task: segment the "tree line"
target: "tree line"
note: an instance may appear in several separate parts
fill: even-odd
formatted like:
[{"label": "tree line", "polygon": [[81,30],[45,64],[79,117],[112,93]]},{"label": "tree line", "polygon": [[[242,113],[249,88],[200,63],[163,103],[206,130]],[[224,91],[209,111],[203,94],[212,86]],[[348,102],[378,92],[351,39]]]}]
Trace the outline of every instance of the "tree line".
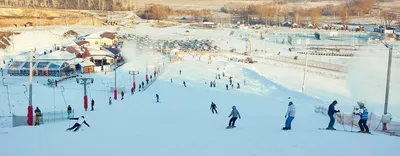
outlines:
[{"label": "tree line", "polygon": [[[242,23],[251,23],[252,20],[256,19],[264,24],[271,25],[275,25],[279,24],[283,22],[289,21],[300,24],[305,23],[310,23],[315,27],[319,26],[321,18],[324,16],[339,17],[341,24],[348,24],[349,18],[351,16],[359,16],[370,15],[375,6],[379,5],[376,0],[348,0],[339,5],[328,5],[308,8],[298,7],[288,7],[285,3],[289,1],[281,1],[273,3],[267,3],[260,5],[253,5],[253,4],[241,7],[231,7],[228,5],[223,6],[220,10],[226,13],[233,14],[239,17]],[[379,11],[377,15],[385,26],[390,26],[392,22],[398,18],[397,14],[387,10]]]},{"label": "tree line", "polygon": [[210,10],[206,9],[201,10],[181,9],[174,9],[166,5],[154,4],[147,4],[145,8],[137,11],[136,14],[143,19],[165,20],[168,19],[168,16],[175,15],[179,16],[182,15],[189,15],[200,18],[206,17],[211,18],[209,17],[213,14]]},{"label": "tree line", "polygon": [[100,10],[115,11],[119,11],[134,10],[135,2],[135,0],[0,0],[0,6],[18,7],[31,8],[43,8],[66,9],[72,9],[93,10]]}]

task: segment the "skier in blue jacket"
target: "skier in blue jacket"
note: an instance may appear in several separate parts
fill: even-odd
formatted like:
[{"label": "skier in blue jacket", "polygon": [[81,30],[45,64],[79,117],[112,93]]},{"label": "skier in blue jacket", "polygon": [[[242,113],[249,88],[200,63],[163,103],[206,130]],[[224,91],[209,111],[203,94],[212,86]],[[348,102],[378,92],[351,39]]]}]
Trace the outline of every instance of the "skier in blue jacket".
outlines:
[{"label": "skier in blue jacket", "polygon": [[331,130],[335,130],[337,129],[333,128],[335,121],[334,114],[341,111],[339,110],[335,110],[335,106],[337,103],[337,101],[335,100],[329,105],[328,112],[328,116],[330,117],[330,121],[328,127],[325,129]]},{"label": "skier in blue jacket", "polygon": [[232,117],[229,122],[229,126],[226,128],[233,128],[235,127],[235,123],[238,117],[240,120],[241,118],[239,111],[236,109],[236,106],[234,106],[233,105],[232,110],[229,116],[227,117],[231,117],[232,115]]},{"label": "skier in blue jacket", "polygon": [[290,130],[291,128],[291,123],[295,117],[295,106],[294,106],[292,101],[290,101],[288,105],[288,109],[286,114],[285,117],[286,118],[287,118],[285,123],[285,127],[281,128],[284,130]]},{"label": "skier in blue jacket", "polygon": [[363,102],[357,102],[360,109],[358,110],[361,110],[357,113],[354,114],[359,115],[360,115],[360,119],[358,123],[360,128],[360,131],[358,132],[365,133],[370,133],[369,130],[368,125],[367,127],[368,115],[368,111],[366,107],[365,108],[365,103]]}]

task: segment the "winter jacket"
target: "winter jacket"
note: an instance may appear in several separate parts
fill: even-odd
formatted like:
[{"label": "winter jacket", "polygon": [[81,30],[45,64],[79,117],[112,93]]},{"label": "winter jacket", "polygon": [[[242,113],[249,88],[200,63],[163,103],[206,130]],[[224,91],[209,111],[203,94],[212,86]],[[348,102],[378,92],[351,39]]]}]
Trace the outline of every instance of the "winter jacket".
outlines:
[{"label": "winter jacket", "polygon": [[42,116],[41,111],[38,109],[36,109],[35,112],[36,116]]},{"label": "winter jacket", "polygon": [[328,111],[328,115],[332,115],[340,111],[335,110],[335,103],[333,103],[329,105]]},{"label": "winter jacket", "polygon": [[241,118],[239,111],[236,109],[236,106],[233,106],[232,108],[231,115],[230,113],[229,117],[233,116],[231,117],[236,117],[237,119],[237,117]]},{"label": "winter jacket", "polygon": [[288,108],[286,115],[288,116],[295,117],[295,105],[294,107],[293,103],[289,103]]},{"label": "winter jacket", "polygon": [[362,107],[361,110],[360,116],[360,120],[368,120],[368,111],[366,107]]},{"label": "winter jacket", "polygon": [[67,112],[70,113],[72,112],[72,108],[69,106],[68,105]]},{"label": "winter jacket", "polygon": [[214,109],[218,107],[213,103],[212,102],[210,109]]},{"label": "winter jacket", "polygon": [[78,117],[80,118],[70,118],[70,120],[78,120],[76,123],[80,125],[84,124],[88,126],[89,128],[90,126],[85,120],[83,117]]}]

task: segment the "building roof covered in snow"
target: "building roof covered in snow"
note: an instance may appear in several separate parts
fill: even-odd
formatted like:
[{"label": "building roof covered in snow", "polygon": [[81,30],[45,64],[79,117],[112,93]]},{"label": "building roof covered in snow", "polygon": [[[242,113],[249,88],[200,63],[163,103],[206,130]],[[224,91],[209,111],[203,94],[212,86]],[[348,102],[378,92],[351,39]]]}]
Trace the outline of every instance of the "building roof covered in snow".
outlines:
[{"label": "building roof covered in snow", "polygon": [[90,66],[94,66],[96,65],[92,62],[88,61],[82,61],[84,62],[80,62],[79,65],[83,66],[82,67]]},{"label": "building roof covered in snow", "polygon": [[76,56],[76,55],[67,51],[54,51],[54,52],[46,54],[47,55],[42,55],[35,58],[35,60],[66,60],[66,61],[74,59]]},{"label": "building roof covered in snow", "polygon": [[117,33],[113,32],[105,32],[99,35],[101,38],[105,38],[112,39],[112,40],[116,38],[117,37]]},{"label": "building roof covered in snow", "polygon": [[76,45],[81,46],[85,44],[88,44],[90,42],[83,40],[81,40],[76,42],[75,41]]},{"label": "building roof covered in snow", "polygon": [[114,54],[108,50],[102,47],[98,46],[89,46],[91,47],[87,47],[90,54],[90,56],[106,56],[113,57],[116,55]]}]

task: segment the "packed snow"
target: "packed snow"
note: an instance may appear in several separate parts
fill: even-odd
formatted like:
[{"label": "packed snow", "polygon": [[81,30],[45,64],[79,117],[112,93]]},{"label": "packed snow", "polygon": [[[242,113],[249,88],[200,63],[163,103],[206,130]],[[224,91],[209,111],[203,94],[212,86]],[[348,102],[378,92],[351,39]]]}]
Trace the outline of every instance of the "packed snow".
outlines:
[{"label": "packed snow", "polygon": [[[243,52],[246,43],[236,35],[230,36],[231,29],[213,30],[192,29],[185,25],[168,28],[152,28],[145,24],[140,24],[134,30],[122,29],[119,33],[132,32],[139,35],[148,35],[154,39],[213,39],[223,50],[220,56],[212,57],[212,64],[208,64],[208,55],[199,57],[188,54],[182,55],[185,60],[172,63],[155,52],[147,50],[140,51],[131,42],[125,43],[122,52],[127,61],[117,72],[117,88],[125,88],[125,99],[121,100],[120,95],[108,106],[108,98],[113,96],[109,88],[114,86],[114,72],[100,73],[84,75],[96,79],[89,87],[88,92],[89,100],[95,99],[95,111],[83,111],[83,87],[74,80],[64,81],[55,88],[50,88],[43,85],[49,79],[45,77],[34,77],[33,105],[40,108],[43,112],[65,110],[67,105],[71,105],[77,117],[84,115],[90,127],[83,126],[78,132],[68,132],[64,130],[73,125],[75,121],[66,121],[31,127],[20,127],[12,128],[4,124],[0,130],[0,154],[9,156],[40,155],[44,156],[59,155],[165,155],[184,155],[213,156],[228,155],[237,156],[252,155],[256,156],[277,155],[321,155],[330,156],[359,154],[360,141],[364,149],[369,149],[362,154],[369,156],[382,155],[393,156],[397,155],[397,146],[400,142],[398,138],[377,133],[373,135],[317,130],[327,126],[329,118],[313,112],[315,106],[328,106],[334,99],[339,102],[336,108],[349,113],[357,100],[366,100],[369,112],[383,113],[383,103],[387,60],[387,53],[380,52],[388,49],[372,44],[373,52],[363,51],[356,59],[346,60],[336,58],[331,61],[348,66],[348,73],[339,73],[310,68],[307,74],[305,93],[300,93],[304,71],[303,66],[288,64],[283,62],[254,57],[259,63],[247,64],[227,61],[229,57],[237,55],[226,52],[233,47]],[[28,86],[28,77],[12,77],[5,75],[4,83],[9,86],[9,106],[6,86],[0,86],[0,115],[7,116],[12,114],[26,115],[28,100],[24,85]],[[43,40],[28,46],[30,38],[38,35],[27,32],[13,42],[20,43],[28,42],[25,49],[22,45],[11,53],[3,53],[2,59],[7,60],[34,47],[38,44],[47,44],[43,49],[50,47],[54,42],[63,43],[69,41],[49,34],[39,37]],[[159,66],[163,64],[161,60],[165,62],[162,73],[146,91],[129,95],[133,77],[127,73],[134,70],[139,71],[135,81],[144,82],[146,70],[151,75],[154,66]],[[399,91],[399,60],[394,60],[392,67],[392,85],[389,109],[396,119],[400,114],[400,98],[395,96]],[[266,50],[271,55],[281,52],[285,55],[291,56],[287,50],[289,46],[253,38],[253,47]],[[293,101],[296,108],[296,115],[290,131],[281,131],[285,121],[285,115],[289,101]],[[237,120],[235,129],[226,129],[231,108],[235,105],[243,118]],[[80,28],[76,31],[87,34],[110,28]],[[228,76],[233,76],[233,84],[241,83],[240,89],[230,88],[226,90],[225,85],[229,83]],[[210,108],[211,102],[217,103],[219,114],[212,114]],[[30,139],[30,144],[19,151],[20,144]],[[57,28],[51,31],[61,35],[66,29]],[[336,123],[336,129],[351,129]],[[216,87],[210,87],[208,83],[216,79]],[[160,95],[160,103],[156,103],[155,94]],[[184,36],[186,30],[190,30],[190,36]],[[327,58],[320,58],[320,62],[326,62]],[[336,79],[329,75],[345,78]],[[214,78],[221,73],[221,79]],[[185,80],[187,87],[182,86]],[[70,152],[65,148],[73,148]],[[222,72],[227,76],[222,78]]]}]

